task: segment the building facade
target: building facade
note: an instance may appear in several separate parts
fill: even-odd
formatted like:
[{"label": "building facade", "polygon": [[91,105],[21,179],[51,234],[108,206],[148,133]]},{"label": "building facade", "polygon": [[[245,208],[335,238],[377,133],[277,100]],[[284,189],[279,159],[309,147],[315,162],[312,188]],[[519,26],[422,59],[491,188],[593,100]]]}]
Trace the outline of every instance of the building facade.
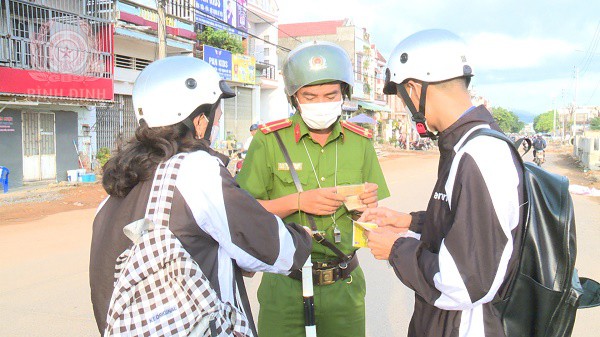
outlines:
[{"label": "building facade", "polygon": [[9,183],[11,187],[43,181],[62,181],[67,179],[67,170],[90,166],[90,149],[94,142],[91,132],[96,106],[112,105],[113,98],[114,58],[113,21],[113,1],[106,0],[73,1],[65,0],[1,0],[0,5],[0,165],[10,169]]},{"label": "building facade", "polygon": [[561,137],[562,139],[567,141],[576,136],[577,135],[585,135],[586,133],[591,131],[590,126],[590,122],[592,118],[600,117],[600,106],[571,106],[567,107],[556,109],[556,118],[555,133],[557,137]]},{"label": "building facade", "polygon": [[249,31],[253,36],[248,36],[248,55],[254,55],[256,59],[257,83],[260,87],[260,110],[258,116],[260,122],[267,122],[287,117],[293,112],[287,101],[284,90],[283,80],[280,74],[280,67],[278,63],[279,40],[278,19],[279,8],[275,0],[248,0],[248,11]]}]

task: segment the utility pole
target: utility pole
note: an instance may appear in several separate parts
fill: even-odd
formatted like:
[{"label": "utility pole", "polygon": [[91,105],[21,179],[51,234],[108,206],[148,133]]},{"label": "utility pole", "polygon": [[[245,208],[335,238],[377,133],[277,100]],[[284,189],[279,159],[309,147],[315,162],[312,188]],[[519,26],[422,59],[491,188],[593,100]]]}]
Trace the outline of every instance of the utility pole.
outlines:
[{"label": "utility pole", "polygon": [[556,138],[556,98],[557,97],[553,96],[553,138]]},{"label": "utility pole", "polygon": [[577,113],[577,101],[578,81],[578,76],[579,70],[576,66],[574,69],[575,75],[574,73],[575,79],[574,95],[572,107],[572,112],[573,120],[571,137],[574,137],[576,133]]},{"label": "utility pole", "polygon": [[575,84],[574,97],[573,104],[576,108],[577,104],[576,101],[577,103],[578,79],[579,70],[576,66],[575,69]]},{"label": "utility pole", "polygon": [[561,117],[559,113],[559,115],[561,119],[561,133],[560,131],[561,137],[561,145],[564,141],[565,135],[565,124],[566,112],[566,108],[564,105],[565,93],[565,89],[562,89],[561,92],[561,101],[563,108],[563,113]]},{"label": "utility pole", "polygon": [[157,0],[157,6],[158,20],[157,24],[158,46],[158,59],[166,58],[166,16],[165,12],[166,8],[166,0]]}]

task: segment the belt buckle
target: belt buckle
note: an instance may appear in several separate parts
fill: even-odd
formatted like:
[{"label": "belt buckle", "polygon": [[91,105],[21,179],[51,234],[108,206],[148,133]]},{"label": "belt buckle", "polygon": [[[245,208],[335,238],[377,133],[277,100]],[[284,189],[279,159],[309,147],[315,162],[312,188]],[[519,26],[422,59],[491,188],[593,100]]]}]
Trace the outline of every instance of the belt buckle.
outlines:
[{"label": "belt buckle", "polygon": [[335,269],[333,268],[330,268],[326,269],[316,270],[318,283],[320,285],[329,285],[335,283],[333,270]]}]

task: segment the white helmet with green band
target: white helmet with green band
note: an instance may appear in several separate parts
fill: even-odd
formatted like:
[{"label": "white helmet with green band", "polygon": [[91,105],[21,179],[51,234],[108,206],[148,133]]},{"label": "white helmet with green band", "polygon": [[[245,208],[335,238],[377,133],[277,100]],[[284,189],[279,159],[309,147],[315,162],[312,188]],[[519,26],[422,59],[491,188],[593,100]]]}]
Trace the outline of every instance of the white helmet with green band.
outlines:
[{"label": "white helmet with green band", "polygon": [[301,88],[308,85],[315,85],[339,81],[345,83],[342,94],[349,99],[351,94],[354,83],[354,76],[352,63],[346,51],[339,46],[330,42],[320,41],[313,41],[301,44],[290,52],[284,62],[283,68],[283,72],[285,87],[285,91],[293,106],[295,103],[290,99]]}]

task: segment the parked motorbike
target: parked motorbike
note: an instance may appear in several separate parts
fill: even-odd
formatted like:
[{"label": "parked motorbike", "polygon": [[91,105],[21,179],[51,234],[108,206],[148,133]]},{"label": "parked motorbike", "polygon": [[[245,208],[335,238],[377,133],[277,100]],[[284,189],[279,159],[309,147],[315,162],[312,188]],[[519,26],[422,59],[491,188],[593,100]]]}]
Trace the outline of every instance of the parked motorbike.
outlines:
[{"label": "parked motorbike", "polygon": [[534,157],[534,163],[539,166],[540,166],[544,163],[545,159],[545,151],[543,150],[537,150]]},{"label": "parked motorbike", "polygon": [[237,156],[237,160],[235,163],[235,171],[234,176],[236,176],[241,170],[245,156],[246,152],[244,151],[242,152],[238,152],[236,156]]},{"label": "parked motorbike", "polygon": [[431,148],[431,144],[428,141],[421,139],[417,141],[415,141],[410,143],[410,149],[413,150],[421,150],[426,151],[430,149]]}]

